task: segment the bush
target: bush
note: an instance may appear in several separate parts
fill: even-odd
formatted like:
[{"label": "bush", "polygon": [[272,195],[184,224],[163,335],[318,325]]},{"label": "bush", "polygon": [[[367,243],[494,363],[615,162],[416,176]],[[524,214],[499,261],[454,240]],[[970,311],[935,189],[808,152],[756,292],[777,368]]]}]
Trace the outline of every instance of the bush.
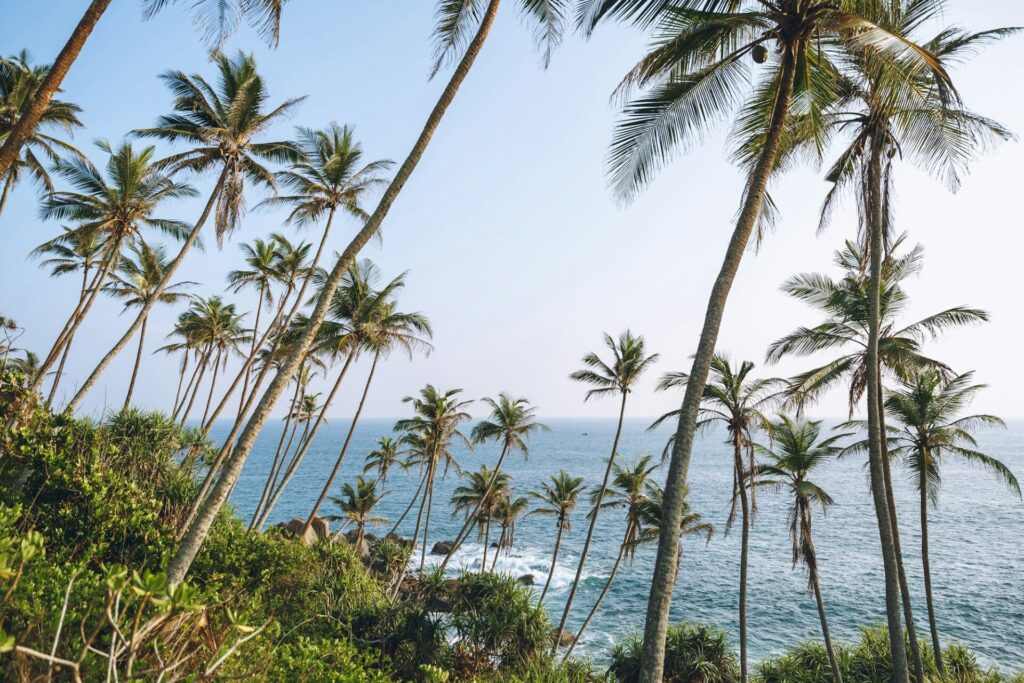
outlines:
[{"label": "bush", "polygon": [[[725,631],[713,625],[683,623],[669,628],[666,643],[664,682],[669,683],[732,683],[739,680],[739,670],[736,656],[730,645]],[[641,662],[642,641],[635,632],[626,642],[615,645],[612,652],[612,660],[609,670],[616,680],[626,683],[638,682]]]}]

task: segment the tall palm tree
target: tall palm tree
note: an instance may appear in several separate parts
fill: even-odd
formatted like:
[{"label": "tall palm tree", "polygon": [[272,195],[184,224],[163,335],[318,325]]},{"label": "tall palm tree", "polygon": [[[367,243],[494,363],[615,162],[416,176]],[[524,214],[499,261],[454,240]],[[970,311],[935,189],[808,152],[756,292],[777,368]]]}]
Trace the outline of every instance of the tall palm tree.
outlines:
[{"label": "tall palm tree", "polygon": [[592,508],[589,514],[593,518],[601,508],[624,508],[626,521],[624,534],[617,555],[604,586],[587,616],[582,623],[565,654],[565,659],[569,657],[605,598],[616,576],[624,558],[630,561],[634,558],[641,532],[640,513],[640,504],[645,501],[648,478],[659,465],[649,456],[643,456],[637,462],[624,466],[615,463],[612,482],[605,492],[600,489],[593,490],[591,498]]},{"label": "tall palm tree", "polygon": [[395,422],[395,431],[406,433],[403,439],[412,449],[410,456],[410,466],[419,466],[424,484],[420,490],[420,504],[412,537],[414,544],[418,541],[421,527],[423,531],[423,543],[419,568],[423,572],[429,539],[429,526],[434,488],[440,470],[442,477],[452,465],[458,470],[458,464],[450,450],[453,440],[459,440],[470,450],[474,443],[459,430],[459,424],[471,418],[466,409],[472,401],[460,399],[461,389],[454,389],[443,392],[429,384],[419,391],[419,396],[407,396],[402,400],[412,406],[415,416]]},{"label": "tall palm tree", "polygon": [[88,313],[112,270],[116,267],[123,247],[143,241],[143,230],[156,229],[174,238],[182,238],[187,232],[187,226],[179,221],[156,217],[155,213],[164,201],[194,196],[196,191],[189,185],[176,182],[154,165],[154,147],[137,150],[126,141],[114,150],[105,140],[96,144],[108,157],[103,172],[86,159],[74,157],[58,161],[54,168],[57,173],[70,183],[73,189],[49,194],[40,211],[44,219],[73,220],[77,225],[56,239],[61,242],[98,240],[104,244],[98,267],[89,286],[90,294],[76,307],[42,363],[30,387],[31,391],[39,390],[44,378]]},{"label": "tall palm tree", "polygon": [[400,444],[398,440],[390,436],[382,436],[377,439],[377,446],[367,454],[363,470],[364,474],[376,473],[376,481],[384,491],[388,477],[394,467],[406,469],[406,465],[400,456]]},{"label": "tall palm tree", "polygon": [[[118,269],[104,286],[105,291],[115,297],[123,300],[124,310],[145,305],[152,296],[159,296],[160,303],[171,304],[176,303],[188,295],[180,290],[198,283],[187,281],[166,285],[159,295],[155,294],[158,285],[163,280],[168,261],[163,246],[151,247],[143,242],[129,246],[130,256],[123,256]],[[144,319],[140,332],[138,348],[128,389],[126,393],[123,409],[128,409],[135,386],[144,348],[147,319]]]},{"label": "tall palm tree", "polygon": [[[42,189],[48,192],[55,190],[43,158],[56,163],[64,153],[82,158],[81,152],[67,142],[43,132],[44,128],[57,127],[70,136],[74,129],[83,126],[78,118],[81,108],[70,102],[52,99],[44,109],[41,117],[23,142],[23,147],[4,174],[0,174],[0,216],[3,211],[11,191],[26,174]],[[8,58],[0,57],[0,143],[6,140],[28,107],[49,69],[45,67],[30,65],[28,53],[24,52]]]},{"label": "tall palm tree", "polygon": [[982,414],[962,416],[973,396],[985,386],[973,383],[973,373],[954,375],[947,378],[932,370],[921,370],[908,379],[900,390],[890,392],[885,402],[886,413],[901,426],[889,436],[891,455],[902,458],[914,477],[920,500],[921,549],[926,599],[935,662],[940,675],[945,676],[932,589],[928,526],[928,504],[937,505],[939,489],[942,481],[941,464],[945,457],[954,456],[989,470],[1020,497],[1021,491],[1017,478],[1001,461],[980,451],[971,432],[975,427],[1004,424],[998,417]]},{"label": "tall palm tree", "polygon": [[[664,493],[663,488],[655,482],[648,482],[646,497],[637,504],[637,516],[640,528],[633,545],[638,546],[648,544],[657,543],[663,519],[663,511]],[[701,514],[691,510],[688,501],[684,505],[683,521],[680,528],[681,537],[703,535],[708,543],[716,530],[712,524],[703,522]]]},{"label": "tall palm tree", "polygon": [[[250,244],[243,243],[240,247],[243,253],[244,261],[248,268],[230,271],[227,277],[229,290],[236,293],[251,286],[258,290],[258,299],[252,331],[252,344],[250,350],[250,359],[254,358],[258,347],[261,314],[264,308],[272,309],[274,296],[272,285],[280,278],[277,270],[278,260],[278,244],[273,238],[266,240],[257,238]],[[248,388],[251,370],[251,360],[244,372],[241,396],[241,401],[243,405]]]},{"label": "tall palm tree", "polygon": [[[769,422],[763,411],[775,398],[781,379],[754,379],[750,377],[755,365],[748,361],[742,362],[736,370],[724,355],[716,355],[713,359],[709,378],[704,390],[698,427],[719,423],[725,427],[733,453],[733,484],[730,513],[726,533],[734,522],[737,499],[740,504],[741,534],[741,547],[739,581],[739,621],[741,680],[745,683],[748,679],[746,600],[750,529],[756,512],[756,501],[752,498],[754,491],[751,478],[755,470],[753,433],[767,426]],[[657,386],[659,390],[685,388],[689,376],[682,372],[671,372],[664,375]],[[678,411],[674,410],[660,417],[649,429],[654,429],[667,419],[678,418]],[[671,448],[673,436],[666,448],[666,453]]]},{"label": "tall palm tree", "polygon": [[571,477],[565,470],[560,470],[558,474],[550,476],[550,482],[541,482],[539,491],[532,491],[527,494],[538,502],[538,506],[528,514],[533,514],[553,517],[557,530],[549,572],[537,604],[538,610],[542,606],[544,598],[550,586],[557,562],[564,531],[571,531],[571,514],[577,505],[579,497],[584,490],[583,477]]},{"label": "tall palm tree", "polygon": [[494,557],[492,561],[491,569],[493,573],[502,550],[509,553],[514,546],[516,525],[519,518],[527,512],[530,500],[524,496],[512,497],[510,489],[506,489],[504,495],[498,497],[493,519],[500,525],[500,533],[496,542]]},{"label": "tall palm tree", "polygon": [[[266,420],[313,343],[326,316],[330,301],[341,280],[365,244],[378,233],[385,218],[424,154],[433,136],[485,43],[499,8],[500,0],[450,0],[439,0],[435,65],[434,74],[449,63],[457,60],[454,70],[408,154],[382,195],[375,209],[341,254],[325,280],[322,292],[310,317],[310,325],[264,393],[226,462],[222,479],[203,503],[201,511],[190,521],[177,551],[168,565],[169,580],[173,584],[181,581],[202,545],[219,510],[226,500],[245,463]],[[558,42],[568,0],[520,0],[523,12],[538,23],[537,42],[547,48],[545,57]]]},{"label": "tall palm tree", "polygon": [[356,536],[354,544],[357,549],[362,548],[364,543],[366,526],[375,524],[386,523],[388,519],[372,513],[384,495],[378,494],[375,482],[366,479],[360,475],[355,479],[355,486],[349,483],[343,484],[341,497],[331,497],[331,501],[342,511],[342,515],[330,515],[326,518],[332,521],[339,521],[355,526]]},{"label": "tall palm tree", "polygon": [[[81,270],[82,277],[76,307],[80,309],[90,292],[90,275],[100,260],[103,250],[102,237],[96,233],[84,233],[65,227],[64,234],[42,244],[31,252],[31,256],[48,256],[40,263],[40,267],[50,267],[51,276],[56,277]],[[69,335],[56,370],[46,403],[51,405],[64,370],[74,337],[73,333]]]},{"label": "tall palm tree", "polygon": [[[570,591],[556,633],[561,633],[564,629],[580,582],[594,534],[600,509],[613,471],[623,424],[627,399],[644,372],[658,360],[658,354],[647,355],[643,337],[634,335],[628,329],[616,340],[604,333],[604,344],[612,352],[612,360],[610,364],[602,360],[598,354],[592,352],[585,355],[582,360],[586,367],[571,374],[569,378],[594,387],[585,394],[585,401],[593,398],[616,395],[620,398],[618,421],[602,483],[596,494],[587,534]],[[552,649],[557,650],[557,638]]]},{"label": "tall palm tree", "polygon": [[[112,0],[92,0],[66,43],[25,105],[17,122],[0,146],[0,178],[5,175],[10,165],[14,163],[22,147],[45,116],[54,96],[59,92],[61,84],[95,26]],[[271,45],[276,46],[279,36],[281,10],[284,3],[279,0],[217,0],[217,2],[190,2],[197,25],[201,26],[210,48],[219,48],[243,18],[261,32]],[[166,5],[179,0],[143,0],[144,18],[150,18]]]},{"label": "tall palm tree", "polygon": [[[524,460],[528,459],[529,451],[526,441],[532,433],[539,430],[548,430],[546,426],[534,420],[535,408],[524,398],[514,398],[503,391],[496,399],[486,397],[481,400],[491,408],[490,418],[475,425],[471,434],[475,443],[479,444],[494,440],[501,444],[501,450],[492,475],[495,485],[506,456],[515,450],[523,455]],[[477,510],[467,515],[466,520],[441,565],[442,571],[468,535],[470,529],[476,522]],[[480,505],[491,499],[489,494],[479,498]]]},{"label": "tall palm tree", "polygon": [[789,514],[793,566],[802,563],[808,569],[808,591],[814,593],[827,654],[835,683],[842,683],[842,677],[829,632],[818,570],[817,557],[812,534],[812,508],[814,504],[820,505],[823,515],[834,501],[824,489],[809,479],[814,470],[835,457],[842,450],[836,443],[848,434],[839,434],[821,439],[821,422],[799,420],[783,415],[770,426],[771,447],[759,446],[757,450],[769,460],[758,467],[758,485],[776,490],[785,489],[793,501]]},{"label": "tall palm tree", "polygon": [[[246,182],[274,189],[278,187],[273,173],[262,165],[263,161],[284,162],[297,160],[301,154],[291,142],[259,142],[260,138],[272,124],[290,114],[302,98],[288,100],[267,111],[269,93],[252,56],[239,53],[233,58],[218,53],[214,58],[219,77],[216,88],[198,75],[189,76],[179,71],[166,72],[162,77],[175,96],[174,112],[160,117],[156,127],[134,131],[137,135],[156,138],[167,142],[189,144],[192,148],[164,159],[161,163],[174,171],[201,174],[212,170],[219,171],[218,178],[199,218],[192,227],[179,252],[167,269],[163,287],[169,282],[197,240],[212,211],[218,244],[237,229],[244,213],[244,194]],[[113,360],[137,332],[155,301],[141,309],[136,319],[125,333],[100,361],[68,406],[68,411],[74,411]]]},{"label": "tall palm tree", "polygon": [[[610,148],[609,165],[615,194],[626,201],[636,195],[677,151],[700,140],[713,124],[740,107],[734,133],[738,143],[736,158],[748,171],[741,206],[723,263],[712,289],[679,418],[665,493],[666,508],[671,522],[664,527],[654,572],[646,621],[640,681],[658,683],[663,678],[664,646],[679,557],[677,528],[704,386],[710,371],[728,295],[751,236],[764,223],[768,182],[773,173],[783,168],[784,139],[789,135],[792,103],[811,114],[802,119],[808,126],[817,121],[820,110],[835,98],[837,70],[829,58],[837,42],[866,46],[904,61],[908,70],[926,70],[934,66],[911,46],[852,11],[858,4],[821,0],[586,0],[580,10],[580,22],[587,32],[604,19],[617,19],[654,27],[654,46],[626,76],[619,91],[626,97],[639,90],[627,103]],[[765,65],[759,82],[750,93],[748,58]]]},{"label": "tall palm tree", "polygon": [[482,546],[481,572],[487,571],[487,555],[490,544],[491,522],[496,518],[499,502],[506,498],[511,479],[507,473],[493,471],[483,464],[479,471],[467,473],[467,482],[454,490],[451,499],[454,514],[464,513],[467,520],[472,520],[476,527],[478,540]]},{"label": "tall palm tree", "polygon": [[225,303],[219,295],[206,298],[196,296],[185,317],[184,324],[187,337],[202,350],[197,368],[198,376],[193,386],[192,393],[181,416],[181,424],[185,423],[198,396],[206,370],[211,370],[211,378],[201,425],[206,421],[215,391],[217,378],[231,354],[238,354],[248,338],[241,321],[245,314],[238,313],[234,304]]}]

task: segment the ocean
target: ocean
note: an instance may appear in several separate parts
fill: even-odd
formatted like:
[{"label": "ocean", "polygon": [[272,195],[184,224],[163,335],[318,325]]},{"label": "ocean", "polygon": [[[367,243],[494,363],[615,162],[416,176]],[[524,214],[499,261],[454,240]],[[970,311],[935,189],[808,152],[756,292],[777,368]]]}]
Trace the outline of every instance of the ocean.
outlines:
[{"label": "ocean", "polygon": [[[945,643],[957,639],[973,647],[983,663],[1014,671],[1024,665],[1024,503],[988,472],[949,457],[944,463],[939,505],[929,511],[932,572],[938,624]],[[814,478],[836,501],[825,517],[816,509],[813,527],[829,624],[834,638],[854,640],[860,626],[884,623],[883,581],[878,537],[863,458],[849,457],[824,465]],[[698,538],[685,538],[682,564],[672,606],[672,621],[712,622],[728,630],[736,645],[740,528],[725,534],[732,483],[731,454],[722,432],[708,431],[697,438],[689,475],[691,507],[718,529],[709,544]],[[806,591],[806,573],[792,567],[787,513],[789,500],[784,494],[761,491],[751,536],[748,599],[749,649],[753,661],[775,654],[804,638],[821,638],[813,596]],[[515,494],[524,494],[561,469],[599,486],[615,429],[615,420],[542,419],[551,429],[531,436],[529,460],[515,454],[505,459]],[[656,549],[642,546],[633,564],[624,566],[576,651],[605,662],[612,644],[641,629]],[[348,428],[348,420],[334,419],[325,424],[270,519],[271,524],[308,514],[337,455]],[[895,492],[901,527],[901,539],[920,638],[927,638],[927,619],[920,559],[918,496],[901,464],[894,463]],[[568,626],[575,632],[607,580],[625,525],[623,510],[602,510],[594,543]],[[552,518],[528,515],[517,522],[515,547],[498,561],[496,570],[517,576],[533,574],[540,589],[547,574],[556,529]],[[264,429],[233,493],[231,504],[247,521],[258,499],[283,426],[278,420]],[[582,500],[564,540],[545,605],[555,625],[560,616],[586,531],[585,504]],[[1024,479],[1024,421],[978,433],[979,449],[1000,459]],[[331,495],[362,471],[365,457],[379,436],[390,434],[394,419],[361,420]],[[646,454],[659,458],[671,428],[646,431],[649,420],[629,419],[625,425],[617,461],[628,463]],[[454,538],[464,519],[453,517],[447,502],[459,479],[453,470],[437,485],[429,542]],[[378,514],[395,521],[419,485],[416,472],[390,474]],[[498,446],[490,443],[470,451],[457,443],[452,447],[461,466],[471,471],[497,460]],[[469,541],[458,552],[451,566],[479,569],[482,546]],[[398,532],[411,535],[415,515],[411,513]],[[228,425],[216,427],[212,437],[223,436]],[[385,534],[390,524],[369,531]],[[663,481],[667,466],[655,474]],[[332,513],[329,502],[320,514]]]}]

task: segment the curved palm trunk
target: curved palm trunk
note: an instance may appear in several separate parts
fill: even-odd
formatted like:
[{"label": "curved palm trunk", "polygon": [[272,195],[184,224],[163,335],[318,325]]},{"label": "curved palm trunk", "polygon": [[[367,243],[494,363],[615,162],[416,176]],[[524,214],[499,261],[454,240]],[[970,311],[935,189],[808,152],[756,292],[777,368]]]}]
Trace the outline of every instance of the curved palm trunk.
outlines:
[{"label": "curved palm trunk", "polygon": [[454,543],[442,562],[441,567],[442,572],[446,567],[451,558],[468,536],[472,527],[479,515],[485,501],[489,499],[492,494],[500,473],[502,464],[510,449],[510,444],[506,441],[504,444],[484,495],[477,503],[472,512],[467,518],[462,528],[457,535]]},{"label": "curved palm trunk", "polygon": [[567,661],[583,634],[605,598],[617,574],[625,554],[626,543],[631,529],[627,527],[627,531],[619,550],[618,554],[608,579],[605,584],[595,603],[581,626],[577,632],[572,642],[563,657],[563,661]]},{"label": "curved palm trunk", "polygon": [[188,382],[184,388],[184,392],[180,397],[180,402],[176,401],[174,409],[171,416],[173,420],[177,420],[181,411],[183,410],[188,401],[191,394],[192,394],[197,377],[202,367],[203,361],[202,354],[198,353],[196,360],[196,365],[193,370]]},{"label": "curved palm trunk", "polygon": [[[420,505],[412,538],[413,542],[413,552],[418,541],[424,513],[433,485],[434,466],[431,463],[425,473],[425,484],[421,498]],[[426,537],[424,537],[423,556],[421,560],[420,569],[421,573],[425,558]],[[403,577],[405,572],[403,568]]]},{"label": "curved palm trunk", "polygon": [[203,354],[197,367],[198,376],[194,387],[180,419],[179,425],[184,426],[193,407],[198,394],[208,366],[210,358],[209,359],[210,352],[208,351]]},{"label": "curved palm trunk", "polygon": [[63,80],[98,21],[112,0],[93,0],[88,7],[66,43],[54,61],[46,76],[34,94],[30,106],[12,129],[0,150],[0,177],[5,176],[20,152],[22,146],[39,123],[53,97],[59,90]]},{"label": "curved palm trunk", "polygon": [[[56,394],[70,350],[74,335],[70,335],[65,344],[46,402],[48,406],[51,405]],[[87,263],[83,268],[83,275],[79,299],[75,311],[80,308],[88,294],[88,281],[89,267]]]},{"label": "curved palm trunk", "polygon": [[490,520],[489,517],[486,521],[485,526],[483,549],[481,569],[481,573],[485,572],[487,568],[487,553],[490,543]]},{"label": "curved palm trunk", "polygon": [[314,505],[306,522],[303,533],[308,530],[320,507],[326,498],[343,462],[365,403],[380,356],[379,350],[374,356],[364,389],[339,455],[318,499]]},{"label": "curved palm trunk", "polygon": [[256,525],[258,519],[271,491],[276,478],[285,443],[292,425],[292,416],[294,415],[302,385],[296,381],[296,386],[286,415],[281,435],[278,442],[273,460],[259,501],[253,513],[249,528],[251,531]]},{"label": "curved palm trunk", "polygon": [[740,649],[741,682],[745,683],[748,679],[747,626],[746,604],[747,600],[747,577],[749,550],[749,542],[751,515],[745,472],[742,457],[742,449],[738,436],[734,436],[734,464],[738,485],[737,491],[741,505],[741,548],[739,586],[739,627]]},{"label": "curved palm trunk", "polygon": [[128,389],[126,395],[122,410],[128,409],[131,399],[136,382],[143,352],[147,323],[144,319],[140,332],[138,348]]},{"label": "curved palm trunk", "polygon": [[[622,430],[627,394],[623,393],[621,399],[617,427],[602,484],[595,502],[589,525],[588,531],[574,578],[556,633],[559,634],[564,630],[582,575],[594,534],[603,498],[607,490]],[[556,636],[552,650],[552,655],[556,654],[559,640]]]},{"label": "curved palm trunk", "polygon": [[434,488],[434,475],[436,472],[432,473],[430,485],[425,493],[426,511],[426,515],[424,524],[423,545],[421,549],[421,558],[419,570],[422,575],[425,564],[425,559],[429,542],[429,529],[432,507]]},{"label": "curved palm trunk", "polygon": [[640,683],[662,683],[665,649],[670,607],[680,558],[680,531],[685,489],[700,402],[707,380],[728,295],[753,229],[761,213],[768,182],[777,157],[792,98],[796,68],[796,56],[788,49],[783,55],[779,90],[761,154],[751,173],[739,217],[709,299],[699,343],[687,384],[676,432],[664,493],[664,518],[659,535],[658,548],[645,622]]},{"label": "curved palm trunk", "polygon": [[[920,504],[921,548],[923,572],[930,631],[936,668],[940,677],[944,677],[945,673],[934,605],[930,569],[930,562],[928,528],[928,510],[927,483],[923,481],[919,485]],[[923,471],[927,471],[927,455],[926,462]]]},{"label": "curved palm trunk", "polygon": [[144,304],[135,320],[124,334],[100,361],[79,390],[64,410],[70,414],[74,412],[114,359],[125,347],[140,328],[143,322],[158,301],[178,269],[195,243],[223,187],[228,170],[225,166],[203,211],[177,255],[164,272],[163,277],[154,290],[150,299]]},{"label": "curved palm trunk", "polygon": [[[261,282],[259,293],[258,304],[253,329],[253,337],[249,357],[249,359],[254,359],[259,348],[258,333],[261,314],[266,292],[266,282]],[[244,406],[248,389],[252,365],[251,361],[246,363],[244,370],[244,377],[240,396],[239,407],[240,411]]]},{"label": "curved palm trunk", "polygon": [[880,411],[881,399],[879,389],[881,385],[879,348],[881,267],[883,244],[881,157],[881,142],[872,144],[868,173],[867,213],[869,217],[870,263],[869,290],[869,328],[867,358],[868,367],[867,392],[869,464],[870,482],[878,526],[883,559],[886,612],[893,666],[893,683],[908,683],[909,676],[901,617],[901,596],[891,522],[889,514],[881,449],[882,440]]},{"label": "curved palm trunk", "polygon": [[421,159],[445,113],[469,72],[482,47],[491,28],[501,0],[490,0],[483,14],[477,31],[437,102],[411,151],[383,195],[376,209],[339,258],[324,285],[308,327],[259,402],[225,465],[221,477],[203,504],[199,513],[191,523],[168,567],[168,578],[172,586],[183,579],[205,539],[216,516],[234,485],[263,425],[268,418],[271,410],[304,358],[324,320],[331,300],[343,277],[363,246],[376,234],[402,189]]},{"label": "curved palm trunk", "polygon": [[184,378],[188,368],[188,351],[186,348],[179,372],[179,379],[174,400],[172,404],[172,420],[173,418],[173,414],[177,411],[179,400],[181,396],[181,392],[184,385]]},{"label": "curved palm trunk", "polygon": [[9,173],[4,181],[2,193],[0,193],[0,215],[2,215],[5,208],[11,190],[14,182],[14,174]]},{"label": "curved palm trunk", "polygon": [[[419,486],[414,494],[405,510],[395,523],[389,533],[390,534],[395,533],[410,511],[418,498],[424,486],[426,480],[425,477],[421,477]],[[415,540],[415,536],[413,536],[413,540]]]},{"label": "curved palm trunk", "polygon": [[551,563],[547,579],[538,600],[537,607],[538,611],[542,606],[542,604],[552,580],[558,557],[563,533],[562,520],[560,519],[558,523],[558,529],[554,546]]},{"label": "curved palm trunk", "polygon": [[810,567],[811,581],[815,596],[822,632],[827,654],[835,683],[842,683],[842,676],[835,653],[827,623],[827,619],[815,560],[811,560]]}]

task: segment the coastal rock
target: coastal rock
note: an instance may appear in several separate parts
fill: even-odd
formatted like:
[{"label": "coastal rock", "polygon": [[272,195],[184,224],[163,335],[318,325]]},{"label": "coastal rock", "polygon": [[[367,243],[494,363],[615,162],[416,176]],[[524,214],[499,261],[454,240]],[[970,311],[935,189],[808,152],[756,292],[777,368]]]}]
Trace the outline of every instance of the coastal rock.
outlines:
[{"label": "coastal rock", "polygon": [[532,574],[525,574],[518,577],[518,581],[522,584],[528,586],[533,586],[535,583],[535,576]]},{"label": "coastal rock", "polygon": [[561,647],[567,647],[571,645],[575,637],[575,635],[570,631],[566,629],[561,629],[558,634],[558,645]]},{"label": "coastal rock", "polygon": [[318,538],[328,538],[330,535],[329,525],[328,521],[319,516],[314,516],[311,525],[311,529],[316,533]]},{"label": "coastal rock", "polygon": [[390,532],[385,536],[384,540],[391,541],[401,546],[407,547],[411,547],[413,544],[412,540],[403,537],[394,532]]},{"label": "coastal rock", "polygon": [[364,561],[369,559],[370,553],[370,546],[365,537],[358,543],[353,543],[357,556]]},{"label": "coastal rock", "polygon": [[450,553],[454,545],[454,541],[439,541],[435,543],[430,552],[431,555],[444,556]]},{"label": "coastal rock", "polygon": [[281,532],[289,536],[295,537],[305,545],[310,546],[314,544],[318,539],[318,535],[312,526],[306,530],[305,525],[305,519],[294,518],[288,522],[277,525]]}]

